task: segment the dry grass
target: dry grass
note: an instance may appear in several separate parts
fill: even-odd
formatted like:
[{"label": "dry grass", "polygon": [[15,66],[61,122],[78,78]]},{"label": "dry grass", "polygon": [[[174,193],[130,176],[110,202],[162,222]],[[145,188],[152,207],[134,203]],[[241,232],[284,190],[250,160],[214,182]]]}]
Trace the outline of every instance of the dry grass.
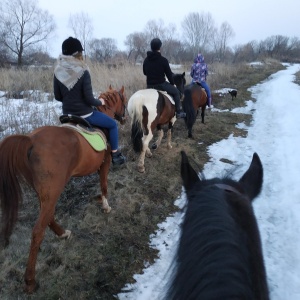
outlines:
[{"label": "dry grass", "polygon": [[[95,200],[95,195],[99,194],[98,176],[94,174],[81,178],[72,179],[66,187],[58,202],[56,209],[56,217],[59,223],[74,233],[70,241],[59,241],[48,229],[39,253],[37,265],[37,278],[41,286],[30,298],[22,293],[24,274],[30,242],[31,231],[38,214],[38,202],[35,195],[31,190],[24,188],[25,195],[18,222],[8,247],[0,252],[0,299],[114,299],[116,295],[126,283],[134,281],[131,275],[142,272],[145,261],[152,262],[156,257],[156,251],[149,247],[149,235],[154,233],[158,224],[178,208],[172,203],[181,193],[181,182],[179,172],[181,150],[185,150],[195,161],[201,170],[208,159],[207,147],[231,134],[245,136],[247,132],[236,128],[236,124],[243,122],[249,124],[252,115],[207,112],[205,125],[197,119],[194,129],[195,140],[187,139],[187,132],[182,120],[175,123],[173,137],[173,150],[167,151],[164,138],[162,145],[154,154],[152,158],[145,161],[146,173],[141,175],[136,169],[137,156],[130,147],[130,122],[120,127],[120,143],[128,159],[126,166],[118,170],[112,170],[109,174],[109,201],[112,207],[112,214],[104,215],[101,211],[100,206]],[[229,86],[238,88],[238,97],[232,102],[230,95],[222,96],[213,93],[213,106],[223,109],[244,106],[245,101],[252,98],[247,88],[265,79],[271,74],[283,67],[277,63],[256,69],[245,66],[212,66],[213,73],[209,79],[213,90]],[[144,78],[141,74],[141,67],[123,66],[117,69],[108,69],[102,66],[91,66],[92,77],[98,92],[106,89],[109,83],[116,87],[124,84],[128,97],[136,90],[144,87]]]}]

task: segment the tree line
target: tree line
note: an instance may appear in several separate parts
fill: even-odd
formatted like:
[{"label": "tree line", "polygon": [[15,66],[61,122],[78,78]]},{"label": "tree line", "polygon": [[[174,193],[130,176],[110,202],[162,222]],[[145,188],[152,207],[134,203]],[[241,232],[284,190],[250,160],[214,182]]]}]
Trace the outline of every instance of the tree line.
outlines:
[{"label": "tree line", "polygon": [[[266,57],[270,57],[284,61],[291,61],[296,62],[300,61],[300,38],[275,35],[260,41],[251,41],[245,44],[232,47],[228,46],[235,35],[233,29],[228,22],[223,22],[218,29],[211,14],[203,12],[193,12],[185,16],[181,24],[181,30],[183,38],[179,37],[175,24],[166,24],[161,20],[149,20],[142,31],[133,32],[126,36],[124,43],[126,47],[125,51],[118,50],[117,41],[109,37],[97,38],[93,37],[93,24],[88,14],[82,12],[69,16],[69,25],[75,36],[82,42],[86,55],[93,61],[102,63],[115,64],[121,61],[127,60],[134,63],[141,62],[146,56],[152,38],[159,37],[163,42],[162,52],[173,63],[191,62],[197,53],[201,52],[205,55],[208,62],[220,61],[225,63],[248,62]],[[5,0],[0,7],[1,18],[0,23],[0,66],[13,63],[19,66],[34,64],[42,64],[54,61],[44,49],[46,44],[55,32],[56,26],[53,17],[48,12],[39,8],[37,0]]]}]

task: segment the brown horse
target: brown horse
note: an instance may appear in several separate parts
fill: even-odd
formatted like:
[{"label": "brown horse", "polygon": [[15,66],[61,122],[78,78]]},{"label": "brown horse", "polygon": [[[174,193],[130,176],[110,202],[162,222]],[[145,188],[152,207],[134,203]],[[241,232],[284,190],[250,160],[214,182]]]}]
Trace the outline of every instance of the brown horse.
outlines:
[{"label": "brown horse", "polygon": [[[153,137],[154,130],[158,129],[158,140],[152,145],[152,149],[157,149],[161,143],[164,134],[162,128],[163,125],[168,125],[167,138],[167,148],[172,149],[171,140],[171,130],[176,120],[174,103],[170,96],[163,92],[152,89],[146,89],[138,91],[131,96],[128,102],[128,112],[131,118],[132,129],[131,130],[131,138],[134,151],[140,153],[138,161],[138,171],[142,173],[145,172],[144,162],[145,156],[151,158],[152,154],[148,146]],[[180,93],[182,94],[185,83],[185,73],[181,74],[173,74],[174,81]]]},{"label": "brown horse", "polygon": [[207,99],[207,95],[204,89],[199,84],[195,83],[196,84],[191,84],[185,87],[184,92],[184,96],[182,105],[183,109],[186,113],[186,115],[185,122],[188,129],[188,136],[189,138],[193,138],[192,132],[192,128],[196,120],[196,118],[198,114],[198,109],[201,108],[201,113],[202,123],[204,124],[205,111],[206,107]]},{"label": "brown horse", "polygon": [[[24,179],[36,191],[40,204],[40,213],[32,232],[32,237],[29,256],[25,276],[25,289],[26,293],[31,293],[36,289],[35,268],[39,248],[42,242],[47,225],[59,238],[68,238],[71,232],[62,228],[54,219],[55,207],[59,197],[70,178],[84,176],[97,171],[100,176],[101,194],[99,200],[105,213],[109,213],[111,209],[107,200],[107,180],[111,159],[111,150],[109,145],[106,150],[96,152],[78,132],[66,127],[52,126],[43,126],[26,135],[13,135],[5,138],[0,145],[0,194],[2,213],[2,229],[0,239],[7,245],[18,216],[18,206],[22,199],[20,179]],[[119,91],[113,90],[110,85],[109,90],[99,96],[106,100],[106,105],[97,107],[98,110],[124,123],[126,99],[123,86]]]}]

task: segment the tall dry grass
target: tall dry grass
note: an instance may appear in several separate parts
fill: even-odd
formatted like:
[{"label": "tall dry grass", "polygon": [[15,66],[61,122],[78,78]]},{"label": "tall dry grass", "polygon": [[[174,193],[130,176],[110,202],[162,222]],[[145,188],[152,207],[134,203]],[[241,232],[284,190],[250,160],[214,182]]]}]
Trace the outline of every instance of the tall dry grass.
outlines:
[{"label": "tall dry grass", "polygon": [[[0,139],[10,134],[17,133],[23,134],[43,125],[50,125],[59,123],[58,119],[60,112],[60,102],[55,101],[53,93],[53,79],[54,65],[46,67],[29,67],[25,69],[0,69],[0,91],[3,91],[5,96],[0,98],[0,113],[6,116],[0,126]],[[125,61],[117,65],[111,66],[92,62],[87,60],[91,75],[94,94],[97,96],[102,92],[106,91],[110,85],[117,90],[124,86],[126,95],[128,100],[132,94],[138,90],[146,88],[146,79],[142,71],[142,66],[131,64]],[[247,73],[253,77],[253,66],[246,64],[237,64],[231,65],[220,63],[215,63],[208,66],[209,70],[208,82],[212,91],[218,89],[228,87],[239,89]],[[180,73],[185,72],[186,76],[187,84],[191,82],[191,78],[189,74],[191,65],[187,63],[173,69],[173,73]],[[22,104],[18,107],[11,105],[10,98],[24,98]],[[273,66],[279,62],[267,60],[261,68],[265,69],[268,65]],[[255,72],[259,75],[260,70],[260,66],[256,66]],[[43,105],[44,109],[40,109],[39,105]]]},{"label": "tall dry grass", "polygon": [[[111,84],[114,89],[119,89],[124,85],[127,96],[129,97],[136,91],[146,87],[146,80],[141,65],[134,65],[125,61],[112,67],[111,66],[92,62],[89,60],[86,61],[90,69],[93,88],[95,95],[106,90]],[[40,91],[49,93],[49,97],[53,99],[53,77],[54,65],[46,67],[29,67],[25,69],[0,69],[0,90],[5,92],[13,98],[21,97],[26,90],[26,95],[30,100],[32,93],[27,91]],[[221,88],[224,83],[247,74],[249,69],[254,68],[246,64],[231,64],[215,63],[208,66],[209,70],[208,82],[212,90]],[[180,67],[172,70],[175,73],[186,72],[187,83],[190,83],[191,79],[189,75],[191,64],[187,63]],[[279,63],[273,60],[266,59],[265,64],[274,64]]]},{"label": "tall dry grass", "polygon": [[[32,67],[24,69],[0,69],[0,90],[5,92],[8,97],[15,98],[22,98],[25,91],[27,98],[31,99],[31,93],[28,91],[42,91],[50,94],[50,97],[53,97],[53,78],[54,66],[42,67]],[[87,64],[89,67],[91,75],[93,88],[95,95],[96,95],[107,90],[110,84],[114,89],[119,89],[124,86],[128,96],[132,95],[136,91],[146,87],[145,77],[142,72],[142,67],[133,65],[127,62],[123,62],[122,64],[112,67],[107,65],[97,63],[93,63],[87,59]]]}]

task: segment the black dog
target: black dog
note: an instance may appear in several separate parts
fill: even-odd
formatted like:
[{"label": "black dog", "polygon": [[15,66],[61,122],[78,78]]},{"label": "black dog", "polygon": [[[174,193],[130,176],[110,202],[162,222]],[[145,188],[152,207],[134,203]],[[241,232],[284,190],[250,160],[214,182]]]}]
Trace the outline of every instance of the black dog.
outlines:
[{"label": "black dog", "polygon": [[237,90],[231,90],[227,92],[232,96],[232,101],[234,96],[236,99],[237,95]]}]

